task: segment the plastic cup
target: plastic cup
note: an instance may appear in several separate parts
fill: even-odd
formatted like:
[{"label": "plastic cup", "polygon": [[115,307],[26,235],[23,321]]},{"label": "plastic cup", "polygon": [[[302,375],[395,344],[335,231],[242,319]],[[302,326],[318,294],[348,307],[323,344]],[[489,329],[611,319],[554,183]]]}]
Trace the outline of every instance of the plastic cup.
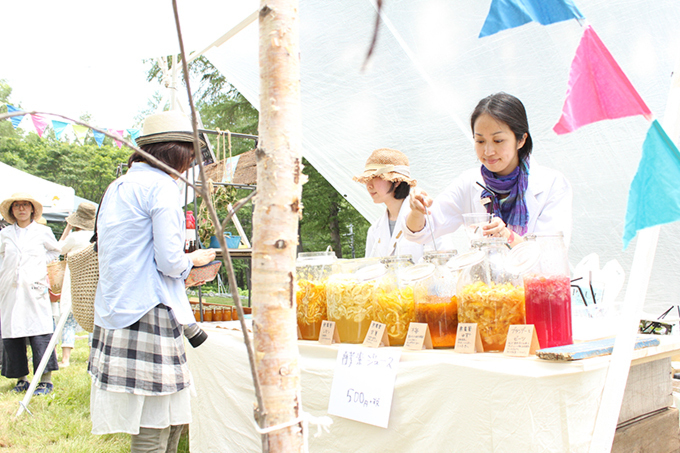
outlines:
[{"label": "plastic cup", "polygon": [[466,233],[471,241],[475,240],[479,240],[483,238],[483,225],[490,223],[492,218],[492,214],[484,213],[469,213],[467,214],[463,214],[465,229]]}]

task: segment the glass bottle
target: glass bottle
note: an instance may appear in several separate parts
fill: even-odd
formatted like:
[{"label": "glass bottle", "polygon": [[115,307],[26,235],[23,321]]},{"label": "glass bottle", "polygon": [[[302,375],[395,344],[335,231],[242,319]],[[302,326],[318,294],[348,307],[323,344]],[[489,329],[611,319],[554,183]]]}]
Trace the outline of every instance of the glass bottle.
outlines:
[{"label": "glass bottle", "polygon": [[428,324],[434,348],[453,348],[455,344],[458,322],[458,304],[456,294],[456,287],[458,272],[446,266],[447,262],[456,255],[457,251],[428,252],[423,255],[422,273],[414,285],[415,322]]},{"label": "glass bottle", "polygon": [[322,321],[327,319],[326,281],[331,273],[333,263],[338,259],[333,251],[325,252],[308,252],[299,254],[296,263],[296,288],[297,318],[302,340],[318,340],[320,332]]},{"label": "glass bottle", "polygon": [[376,257],[350,260],[338,260],[334,267],[333,273],[328,279],[326,286],[326,291],[328,311],[328,320],[335,322],[341,343],[362,343],[373,319],[373,300],[378,287],[379,280],[386,271],[386,267]]},{"label": "glass bottle", "polygon": [[411,255],[402,255],[398,256],[386,257],[381,258],[381,262],[385,267],[385,274],[376,280],[377,289],[374,294],[373,303],[373,320],[385,324],[390,346],[400,346],[404,344],[408,332],[409,324],[415,320],[415,305],[413,291],[413,283],[409,276],[409,270],[413,265]]},{"label": "glass bottle", "polygon": [[530,271],[523,276],[526,305],[526,323],[534,325],[541,348],[545,348],[573,344],[572,331],[571,287],[568,256],[562,232],[554,234],[531,234],[524,237],[528,243],[535,242],[540,248],[540,256]]},{"label": "glass bottle", "polygon": [[471,260],[462,271],[457,286],[457,293],[459,305],[458,319],[459,323],[476,323],[485,352],[504,350],[510,324],[525,324],[525,314],[524,291],[521,278],[518,274],[510,270],[507,258],[508,248],[505,238],[485,238],[480,244],[480,250],[476,256],[477,260]]}]

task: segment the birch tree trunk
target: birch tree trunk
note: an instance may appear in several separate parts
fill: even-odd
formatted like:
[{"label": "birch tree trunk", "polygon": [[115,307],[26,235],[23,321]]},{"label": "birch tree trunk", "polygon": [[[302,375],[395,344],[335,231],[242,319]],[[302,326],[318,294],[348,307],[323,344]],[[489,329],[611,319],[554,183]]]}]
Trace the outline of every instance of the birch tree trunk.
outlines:
[{"label": "birch tree trunk", "polygon": [[[294,287],[298,221],[301,210],[301,189],[302,185],[299,35],[298,0],[262,0],[259,17],[260,55],[260,107],[259,142],[256,154],[258,190],[253,218],[253,316],[256,368],[262,390],[264,407],[258,415],[260,426],[264,428],[292,421],[298,417],[301,409],[300,374]],[[303,452],[302,424],[298,423],[286,428],[278,429],[263,437],[263,452]]]}]

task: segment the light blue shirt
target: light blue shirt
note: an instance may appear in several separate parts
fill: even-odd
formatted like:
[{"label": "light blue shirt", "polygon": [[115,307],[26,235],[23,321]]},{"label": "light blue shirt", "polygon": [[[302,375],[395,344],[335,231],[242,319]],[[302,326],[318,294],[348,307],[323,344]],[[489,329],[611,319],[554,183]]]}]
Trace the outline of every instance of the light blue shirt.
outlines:
[{"label": "light blue shirt", "polygon": [[126,328],[136,322],[152,308],[161,303],[171,308],[181,325],[195,322],[186,294],[184,282],[192,267],[192,263],[184,252],[185,236],[185,218],[180,205],[180,193],[178,185],[168,174],[147,164],[135,162],[125,175],[112,183],[103,197],[97,223],[100,276],[95,299],[95,324],[106,329]]}]

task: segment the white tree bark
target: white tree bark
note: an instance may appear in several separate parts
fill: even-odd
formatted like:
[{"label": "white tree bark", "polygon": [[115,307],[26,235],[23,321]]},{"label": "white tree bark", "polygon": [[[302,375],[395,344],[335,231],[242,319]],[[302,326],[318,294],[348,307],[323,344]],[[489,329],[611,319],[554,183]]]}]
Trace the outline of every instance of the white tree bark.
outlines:
[{"label": "white tree bark", "polygon": [[[262,390],[264,405],[259,414],[260,425],[264,428],[287,423],[298,418],[301,409],[300,376],[294,286],[298,219],[302,208],[300,199],[302,186],[299,33],[298,0],[262,0],[259,18],[260,50],[259,56],[261,81],[259,135],[257,154],[257,177],[258,191],[253,218],[253,256],[252,285],[254,340],[257,372]],[[302,423],[297,423],[289,427],[275,430],[263,439],[263,451],[280,452],[303,452]]]}]

